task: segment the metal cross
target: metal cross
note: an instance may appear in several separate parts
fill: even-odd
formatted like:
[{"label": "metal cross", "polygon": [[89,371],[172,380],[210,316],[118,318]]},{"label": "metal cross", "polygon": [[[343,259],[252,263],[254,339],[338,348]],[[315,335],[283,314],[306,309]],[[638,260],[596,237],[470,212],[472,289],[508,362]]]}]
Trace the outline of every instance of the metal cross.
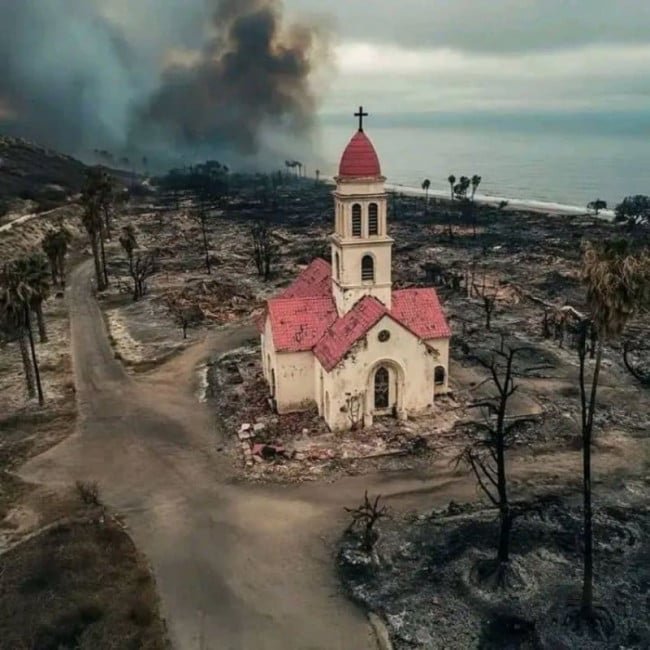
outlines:
[{"label": "metal cross", "polygon": [[355,113],[354,116],[359,118],[359,131],[363,131],[363,118],[368,116],[369,115],[366,111],[365,113],[362,106],[359,107],[359,112]]}]

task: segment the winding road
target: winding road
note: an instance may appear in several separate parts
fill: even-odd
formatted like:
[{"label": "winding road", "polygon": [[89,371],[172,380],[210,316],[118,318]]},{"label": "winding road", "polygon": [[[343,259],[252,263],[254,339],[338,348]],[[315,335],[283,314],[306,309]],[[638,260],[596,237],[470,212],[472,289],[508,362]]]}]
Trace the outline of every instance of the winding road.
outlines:
[{"label": "winding road", "polygon": [[[220,437],[207,406],[198,403],[192,393],[194,368],[210,352],[226,351],[251,338],[251,330],[243,328],[218,334],[210,341],[190,349],[155,372],[139,378],[130,377],[114,358],[100,310],[92,292],[90,266],[84,263],[72,274],[69,291],[74,371],[80,416],[77,431],[63,443],[29,462],[20,473],[26,480],[68,486],[76,480],[97,480],[103,500],[122,515],[138,547],[146,554],[153,568],[172,641],[177,649],[220,650],[359,649],[376,648],[365,617],[341,592],[333,568],[331,545],[340,530],[341,504],[328,496],[326,487],[316,490],[308,499],[298,490],[237,485],[228,462],[216,450]],[[354,501],[360,493],[351,486]]]},{"label": "winding road", "polygon": [[[128,376],[113,355],[100,310],[92,292],[90,264],[84,263],[72,273],[68,296],[71,312],[72,353],[80,417],[76,432],[62,443],[26,464],[20,474],[29,481],[68,486],[76,480],[97,480],[103,500],[123,517],[136,543],[153,566],[172,642],[180,650],[367,650],[377,647],[365,616],[343,595],[334,571],[333,547],[346,519],[341,506],[357,503],[365,488],[399,499],[402,505],[415,505],[424,498],[428,506],[475,497],[475,484],[465,476],[436,477],[394,473],[352,477],[334,483],[293,486],[255,486],[237,483],[229,462],[216,451],[222,437],[207,406],[197,402],[193,394],[196,365],[211,353],[232,349],[251,337],[251,330],[243,328],[222,331],[191,348],[153,372],[139,377]],[[567,475],[578,465],[575,455],[567,461]],[[554,459],[556,472],[561,471],[560,458]]]}]

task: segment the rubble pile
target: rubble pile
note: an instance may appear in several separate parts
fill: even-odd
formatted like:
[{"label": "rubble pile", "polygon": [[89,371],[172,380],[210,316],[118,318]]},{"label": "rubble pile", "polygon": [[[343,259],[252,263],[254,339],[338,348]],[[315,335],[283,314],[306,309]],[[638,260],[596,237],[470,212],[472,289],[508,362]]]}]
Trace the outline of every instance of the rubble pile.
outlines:
[{"label": "rubble pile", "polygon": [[377,419],[372,427],[344,432],[330,432],[314,408],[304,412],[279,415],[273,411],[267,384],[262,376],[258,346],[252,346],[222,356],[209,364],[208,383],[212,398],[235,452],[249,477],[256,480],[298,481],[344,473],[355,474],[367,468],[375,469],[385,462],[404,467],[415,461],[423,463],[430,462],[434,455],[440,463],[448,462],[457,448],[465,439],[465,432],[457,426],[464,412],[461,404],[452,398],[440,398],[431,414],[401,423],[393,418]]}]

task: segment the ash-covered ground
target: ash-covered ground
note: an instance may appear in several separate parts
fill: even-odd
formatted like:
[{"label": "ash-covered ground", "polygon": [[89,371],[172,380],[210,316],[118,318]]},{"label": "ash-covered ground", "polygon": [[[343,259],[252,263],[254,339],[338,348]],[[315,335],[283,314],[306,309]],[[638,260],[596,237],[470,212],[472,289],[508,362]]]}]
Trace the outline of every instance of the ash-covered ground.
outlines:
[{"label": "ash-covered ground", "polygon": [[361,552],[356,534],[346,534],[339,555],[339,571],[351,598],[384,618],[396,649],[505,649],[584,650],[599,648],[650,648],[650,505],[647,498],[650,488],[650,477],[600,490],[595,497],[594,533],[595,555],[595,598],[597,606],[604,608],[605,625],[595,631],[579,630],[571,616],[580,602],[582,569],[582,513],[579,497],[547,497],[515,521],[511,541],[511,566],[516,579],[504,588],[487,587],[477,576],[480,566],[496,556],[498,533],[497,513],[472,503],[465,506],[451,503],[448,509],[419,515],[397,516],[379,523],[380,538],[371,557]]}]

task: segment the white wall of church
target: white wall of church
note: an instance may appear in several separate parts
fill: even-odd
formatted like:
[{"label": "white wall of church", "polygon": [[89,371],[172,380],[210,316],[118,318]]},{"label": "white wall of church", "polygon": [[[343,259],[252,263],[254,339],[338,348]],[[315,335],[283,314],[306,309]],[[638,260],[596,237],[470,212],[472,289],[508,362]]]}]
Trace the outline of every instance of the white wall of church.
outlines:
[{"label": "white wall of church", "polygon": [[278,413],[289,413],[304,410],[314,403],[314,355],[312,351],[303,352],[281,352],[276,355],[276,400]]},{"label": "white wall of church", "polygon": [[[392,381],[390,403],[402,417],[423,412],[432,405],[434,397],[434,370],[438,362],[422,341],[389,317],[383,317],[352,349],[345,359],[329,373],[323,375],[323,392],[329,402],[329,408],[323,415],[332,430],[348,429],[351,425],[350,407],[354,400],[359,400],[361,407],[360,415],[369,424],[375,409],[374,396],[374,378],[377,368],[383,365],[389,369]],[[378,339],[381,331],[387,331],[390,335],[390,340],[383,342]],[[317,361],[316,373],[320,365]]]},{"label": "white wall of church", "polygon": [[439,338],[437,339],[431,339],[427,340],[427,344],[439,354],[435,360],[435,366],[440,367],[444,369],[444,382],[441,384],[436,384],[434,388],[434,394],[446,394],[449,390],[449,362],[450,338]]}]

